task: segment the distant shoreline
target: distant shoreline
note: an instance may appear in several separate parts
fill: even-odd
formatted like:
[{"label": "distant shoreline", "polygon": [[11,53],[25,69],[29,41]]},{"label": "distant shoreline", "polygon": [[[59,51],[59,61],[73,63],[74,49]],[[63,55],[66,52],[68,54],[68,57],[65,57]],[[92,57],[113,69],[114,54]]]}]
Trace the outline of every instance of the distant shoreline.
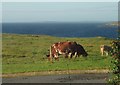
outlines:
[{"label": "distant shoreline", "polygon": [[108,26],[120,26],[120,20],[119,22],[115,21],[116,22],[112,22],[105,24]]}]

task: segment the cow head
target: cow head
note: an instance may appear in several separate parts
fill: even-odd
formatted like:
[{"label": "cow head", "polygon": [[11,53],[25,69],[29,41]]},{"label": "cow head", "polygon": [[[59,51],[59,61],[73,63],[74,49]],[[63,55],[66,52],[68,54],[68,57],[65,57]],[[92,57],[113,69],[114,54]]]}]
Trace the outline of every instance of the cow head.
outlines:
[{"label": "cow head", "polygon": [[82,55],[85,57],[87,57],[88,56],[87,52],[84,52]]},{"label": "cow head", "polygon": [[88,55],[88,54],[85,50],[82,45],[78,44],[77,51],[78,51],[78,55],[82,55],[83,57],[87,57]]}]

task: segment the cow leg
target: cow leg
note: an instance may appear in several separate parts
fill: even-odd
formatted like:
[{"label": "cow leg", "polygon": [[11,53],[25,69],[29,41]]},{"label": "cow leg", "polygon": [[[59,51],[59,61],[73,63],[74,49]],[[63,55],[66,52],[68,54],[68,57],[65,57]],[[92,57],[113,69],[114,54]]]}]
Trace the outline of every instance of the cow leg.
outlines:
[{"label": "cow leg", "polygon": [[75,52],[75,58],[78,57],[78,54],[79,53]]},{"label": "cow leg", "polygon": [[106,56],[108,56],[108,52],[106,52]]},{"label": "cow leg", "polygon": [[68,56],[68,58],[72,58],[72,53],[69,53]]},{"label": "cow leg", "polygon": [[70,53],[70,58],[72,58],[74,54],[72,53]]},{"label": "cow leg", "polygon": [[101,52],[101,56],[103,56],[104,55],[104,51],[102,50]]},{"label": "cow leg", "polygon": [[63,53],[64,57],[67,58],[68,58],[68,53]]},{"label": "cow leg", "polygon": [[104,54],[104,52],[102,52],[102,57]]},{"label": "cow leg", "polygon": [[102,48],[100,48],[101,54],[102,57],[104,54],[104,49]]},{"label": "cow leg", "polygon": [[75,52],[73,57],[74,57],[75,60],[77,57],[77,52]]},{"label": "cow leg", "polygon": [[68,54],[65,54],[65,58],[68,58]]},{"label": "cow leg", "polygon": [[54,56],[55,60],[59,61],[59,59],[58,54],[54,54]]}]

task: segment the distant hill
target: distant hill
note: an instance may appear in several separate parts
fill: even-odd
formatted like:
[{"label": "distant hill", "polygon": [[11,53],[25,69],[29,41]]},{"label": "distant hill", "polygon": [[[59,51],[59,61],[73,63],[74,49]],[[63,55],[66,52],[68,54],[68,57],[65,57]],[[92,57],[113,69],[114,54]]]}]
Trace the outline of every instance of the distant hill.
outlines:
[{"label": "distant hill", "polygon": [[114,22],[106,23],[107,26],[120,26],[120,20],[119,22],[115,21]]}]

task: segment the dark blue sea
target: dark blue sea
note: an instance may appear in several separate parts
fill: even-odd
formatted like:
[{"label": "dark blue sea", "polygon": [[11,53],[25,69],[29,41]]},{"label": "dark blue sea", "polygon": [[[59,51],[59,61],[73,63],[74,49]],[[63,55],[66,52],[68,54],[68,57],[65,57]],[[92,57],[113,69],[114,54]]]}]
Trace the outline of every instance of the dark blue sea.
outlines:
[{"label": "dark blue sea", "polygon": [[118,30],[117,32],[118,28],[117,26],[107,26],[106,23],[2,23],[2,33],[7,33],[22,34],[31,34],[44,35],[48,35],[60,37],[96,37],[100,36],[110,38],[117,38]]}]

